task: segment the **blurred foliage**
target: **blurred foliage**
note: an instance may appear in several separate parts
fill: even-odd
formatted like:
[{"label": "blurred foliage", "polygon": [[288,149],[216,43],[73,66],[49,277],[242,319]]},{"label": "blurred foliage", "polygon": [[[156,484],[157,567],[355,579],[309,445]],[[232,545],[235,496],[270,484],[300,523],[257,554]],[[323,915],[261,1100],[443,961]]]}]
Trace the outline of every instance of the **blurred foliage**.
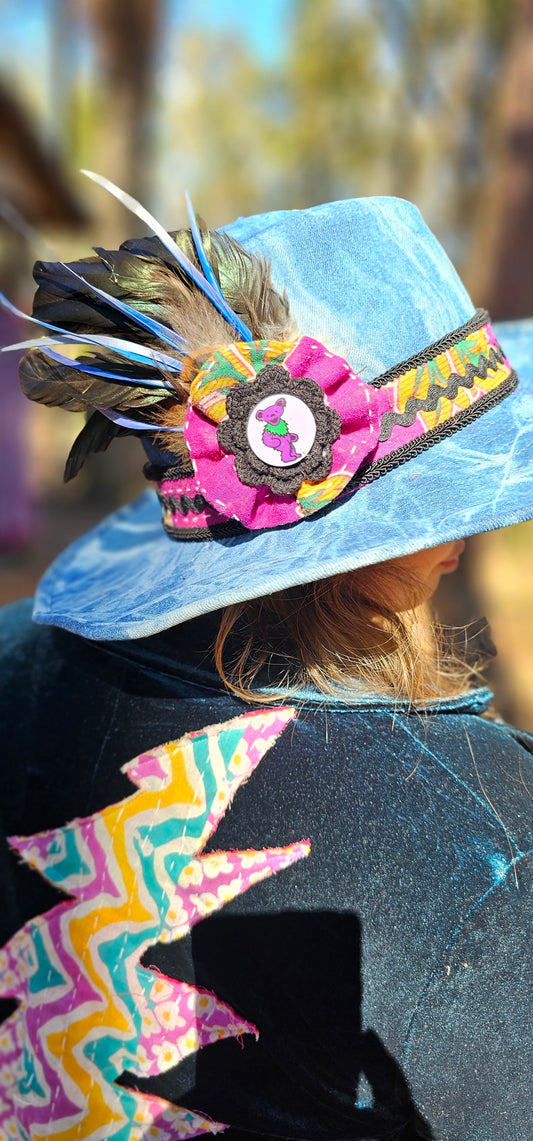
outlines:
[{"label": "blurred foliage", "polygon": [[[299,0],[286,0],[287,19],[279,31],[278,49],[271,58],[257,55],[237,28],[211,33],[198,10],[197,25],[180,25],[181,0],[49,0],[48,91],[42,93],[59,152],[71,170],[85,165],[101,171],[154,204],[163,215],[175,215],[183,186],[187,184],[211,223],[219,224],[240,213],[311,205],[319,201],[360,194],[393,194],[414,199],[457,261],[465,247],[476,199],[490,171],[492,148],[487,146],[501,61],[510,36],[517,0]],[[105,225],[125,224],[117,206],[90,192],[88,198]]]},{"label": "blurred foliage", "polygon": [[171,161],[171,181],[183,181],[183,167],[202,209],[208,206],[210,222],[228,221],[233,215],[283,207],[305,207],[321,201],[360,194],[392,194],[413,199],[458,261],[465,246],[476,196],[486,180],[491,151],[485,145],[501,58],[510,32],[509,7],[500,0],[372,0],[366,4],[341,0],[295,0],[284,51],[275,66],[262,64],[235,35],[213,41],[201,31],[184,35],[176,49],[176,71],[184,77],[181,98],[168,110],[167,140],[177,154]]}]

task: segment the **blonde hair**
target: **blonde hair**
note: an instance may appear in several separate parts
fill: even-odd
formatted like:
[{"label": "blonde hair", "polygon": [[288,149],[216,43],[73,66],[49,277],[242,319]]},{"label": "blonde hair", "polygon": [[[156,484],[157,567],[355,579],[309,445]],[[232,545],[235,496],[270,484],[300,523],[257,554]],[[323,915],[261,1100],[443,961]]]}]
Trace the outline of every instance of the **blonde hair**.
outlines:
[{"label": "blonde hair", "polygon": [[230,606],[224,610],[214,649],[217,671],[227,687],[245,701],[268,700],[268,685],[276,687],[276,701],[281,693],[310,688],[321,693],[348,697],[364,689],[408,701],[415,707],[435,698],[459,695],[472,686],[482,663],[466,664],[446,643],[444,628],[434,621],[428,603],[397,612],[390,600],[397,596],[399,584],[415,597],[417,582],[404,568],[382,563]]}]

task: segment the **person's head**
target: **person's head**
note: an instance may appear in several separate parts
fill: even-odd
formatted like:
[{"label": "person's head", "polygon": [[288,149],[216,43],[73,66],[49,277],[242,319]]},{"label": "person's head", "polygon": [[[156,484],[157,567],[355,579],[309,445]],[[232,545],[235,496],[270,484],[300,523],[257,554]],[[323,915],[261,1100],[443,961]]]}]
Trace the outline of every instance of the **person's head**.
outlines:
[{"label": "person's head", "polygon": [[350,691],[360,692],[361,686],[418,704],[439,696],[463,693],[479,670],[459,659],[446,644],[429,606],[442,575],[455,572],[465,545],[462,539],[303,585],[225,608],[215,646],[215,662],[226,685],[245,700],[264,699],[272,686],[278,698],[281,691],[313,689],[349,697]]},{"label": "person's head", "polygon": [[[144,438],[150,462],[146,473],[156,484],[166,536],[160,529],[153,495],[125,508],[63,555],[45,576],[37,594],[35,617],[93,638],[141,638],[212,610],[226,611],[220,638],[233,653],[238,637],[272,662],[280,646],[307,675],[370,679],[365,661],[380,662],[376,683],[392,685],[384,664],[394,662],[394,690],[416,695],[436,691],[450,673],[427,630],[423,600],[450,559],[429,552],[476,533],[533,515],[533,429],[529,410],[533,353],[525,358],[525,383],[516,391],[517,378],[484,311],[476,311],[442,248],[409,202],[377,198],[334,203],[302,211],[285,211],[239,220],[221,233],[199,233],[193,214],[190,229],[170,237],[153,221],[158,237],[135,240],[80,263],[37,266],[36,318],[61,334],[29,354],[22,365],[22,384],[30,397],[91,414],[68,460],[68,475],[73,475],[89,452],[104,449],[113,437],[131,431]],[[419,679],[408,687],[397,679],[402,673]],[[431,677],[416,665],[433,661]]]}]

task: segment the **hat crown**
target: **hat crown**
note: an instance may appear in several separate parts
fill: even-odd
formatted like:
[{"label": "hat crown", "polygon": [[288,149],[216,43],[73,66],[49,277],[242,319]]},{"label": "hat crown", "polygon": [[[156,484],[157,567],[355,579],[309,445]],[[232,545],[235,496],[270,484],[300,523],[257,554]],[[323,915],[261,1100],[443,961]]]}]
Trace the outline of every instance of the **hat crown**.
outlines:
[{"label": "hat crown", "polygon": [[[141,638],[205,612],[531,517],[531,326],[525,332],[524,384],[515,395],[516,376],[505,355],[517,340],[505,330],[503,352],[483,311],[476,312],[442,246],[430,232],[416,208],[402,199],[372,198],[337,202],[302,211],[274,212],[236,221],[215,238],[206,231],[206,246],[230,247],[237,278],[222,269],[216,290],[233,289],[228,333],[224,320],[220,343],[201,324],[200,352],[187,358],[193,348],[173,319],[167,325],[100,289],[74,269],[74,277],[94,297],[90,308],[98,310],[101,300],[135,326],[132,338],[88,337],[104,350],[104,368],[83,359],[75,362],[83,374],[77,388],[70,361],[55,353],[54,363],[70,368],[69,383],[86,395],[87,379],[97,369],[96,379],[108,404],[103,410],[114,425],[153,432],[154,419],[131,424],[122,415],[124,379],[129,386],[135,376],[142,401],[168,402],[170,388],[180,388],[179,375],[189,359],[201,372],[184,370],[189,384],[185,422],[172,423],[165,430],[183,434],[191,463],[172,471],[173,451],[152,453],[156,481],[171,535],[188,541],[170,543],[161,528],[158,503],[150,492],[64,551],[39,584],[34,617],[93,638]],[[111,256],[163,259],[189,300],[192,282],[217,310],[227,309],[229,297],[209,295],[208,254],[200,249],[202,239],[191,211],[191,230],[181,232],[187,250],[208,274],[205,279],[176,241],[137,203],[111,184],[107,187],[153,228],[158,238],[127,244]],[[264,420],[256,414],[283,402],[283,430],[265,437]],[[258,322],[254,302],[274,295],[279,313]],[[251,335],[261,339],[234,342],[243,305],[254,319],[247,323]],[[59,336],[59,344],[80,342],[84,347],[87,335],[67,334],[54,320],[47,327]],[[254,285],[251,300],[243,293],[241,265],[250,263]],[[273,288],[285,290],[299,330],[292,329],[285,301]],[[178,375],[178,385],[164,378],[161,363]],[[270,364],[284,365],[282,378],[269,373]],[[107,361],[108,349],[126,364]],[[65,282],[65,299],[71,298],[72,281]],[[308,412],[314,421],[307,436]]]},{"label": "hat crown", "polygon": [[444,249],[426,225],[417,207],[405,200],[389,197],[371,197],[334,202],[304,210],[278,211],[240,219],[223,229],[251,252],[267,256],[272,261],[273,285],[280,290],[286,289],[299,332],[324,342],[368,382],[470,320],[476,310]]}]

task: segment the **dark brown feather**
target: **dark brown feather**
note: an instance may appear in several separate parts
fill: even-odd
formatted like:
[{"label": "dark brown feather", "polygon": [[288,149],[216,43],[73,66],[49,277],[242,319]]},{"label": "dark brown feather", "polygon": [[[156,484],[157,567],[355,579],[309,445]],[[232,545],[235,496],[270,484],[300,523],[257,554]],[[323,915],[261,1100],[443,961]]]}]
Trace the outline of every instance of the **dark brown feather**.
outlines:
[{"label": "dark brown feather", "polygon": [[[207,346],[230,344],[241,338],[171,256],[157,237],[128,240],[117,250],[96,249],[97,256],[70,263],[75,272],[102,291],[177,332],[187,342],[189,354],[188,381],[195,375],[190,358],[200,359]],[[89,411],[98,407],[118,410],[145,409],[159,424],[180,421],[187,392],[173,373],[168,375],[177,388],[171,395],[166,387],[148,389],[135,381],[147,373],[142,364],[124,359],[103,345],[83,359],[104,369],[126,375],[126,384],[81,372],[52,360],[38,349],[31,349],[20,363],[21,384],[25,394],[34,400],[74,411]],[[227,234],[209,231],[200,223],[205,248],[227,302],[249,328],[254,339],[290,340],[295,334],[286,297],[273,290],[268,262],[247,252]],[[123,315],[72,275],[61,263],[37,262],[34,271],[37,288],[33,310],[34,316],[64,329],[80,333],[113,335],[151,347],[161,348],[179,359],[179,352],[135,323],[134,316]],[[69,480],[79,470],[87,454],[106,446],[121,430],[99,415],[91,418],[73,446],[67,465]],[[172,235],[196,267],[200,267],[190,230],[179,230]],[[180,453],[184,442],[175,436],[172,446]]]},{"label": "dark brown feather", "polygon": [[[126,385],[74,370],[50,359],[38,349],[30,349],[22,359],[19,366],[19,374],[22,391],[29,399],[52,406],[59,406],[69,411],[86,411],[95,407],[114,408],[118,410],[147,407],[158,404],[169,396],[167,388],[148,389],[131,383]],[[93,359],[103,364],[103,357],[98,357]]]},{"label": "dark brown feather", "polygon": [[134,434],[131,430],[118,426],[96,410],[89,417],[85,425],[72,444],[65,466],[63,478],[65,483],[69,481],[76,476],[90,453],[105,451],[114,438]]}]

